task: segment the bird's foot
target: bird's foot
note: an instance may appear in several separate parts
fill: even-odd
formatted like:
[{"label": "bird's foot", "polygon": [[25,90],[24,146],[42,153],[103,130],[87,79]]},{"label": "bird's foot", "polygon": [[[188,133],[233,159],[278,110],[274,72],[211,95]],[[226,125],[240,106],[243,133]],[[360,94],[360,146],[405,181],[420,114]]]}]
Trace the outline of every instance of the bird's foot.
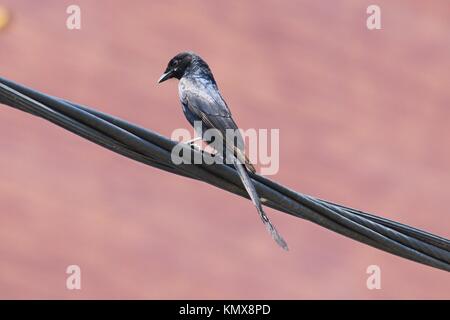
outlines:
[{"label": "bird's foot", "polygon": [[195,142],[201,140],[201,137],[196,137],[196,138],[189,140],[185,142],[183,142],[192,148],[190,149],[193,149],[200,152],[202,151],[200,147],[195,144]]},{"label": "bird's foot", "polygon": [[196,137],[196,138],[189,140],[184,143],[191,145],[192,145],[197,141],[201,140],[201,137]]}]

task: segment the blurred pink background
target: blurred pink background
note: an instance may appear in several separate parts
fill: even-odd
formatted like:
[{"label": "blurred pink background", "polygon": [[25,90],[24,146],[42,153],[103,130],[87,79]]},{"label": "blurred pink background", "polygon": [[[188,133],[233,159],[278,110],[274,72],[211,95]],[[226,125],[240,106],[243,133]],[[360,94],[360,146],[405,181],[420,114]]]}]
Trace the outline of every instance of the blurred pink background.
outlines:
[{"label": "blurred pink background", "polygon": [[[76,1],[82,11],[82,30],[70,32],[66,27],[66,8],[75,1],[43,1],[5,0],[1,3],[13,12],[11,24],[0,32],[0,75],[42,91],[94,107],[169,136],[175,128],[190,128],[179,106],[176,80],[157,86],[156,81],[171,57],[179,51],[192,50],[202,55],[209,64],[238,124],[243,128],[280,128],[280,172],[272,178],[296,190],[367,211],[449,238],[450,154],[450,58],[450,7],[448,1],[287,1],[276,3],[272,1]],[[267,209],[291,247],[288,254],[279,249],[269,237],[250,202],[202,183],[175,176],[128,160],[35,117],[0,106],[0,298],[65,298],[121,298],[154,299],[177,298],[336,299],[450,298],[449,274],[387,254],[336,234],[308,222]],[[376,3],[382,9],[382,31],[366,30],[366,6]],[[65,268],[74,263],[82,269],[82,290],[67,291]],[[374,263],[382,268],[381,290],[366,289],[366,268]]]}]

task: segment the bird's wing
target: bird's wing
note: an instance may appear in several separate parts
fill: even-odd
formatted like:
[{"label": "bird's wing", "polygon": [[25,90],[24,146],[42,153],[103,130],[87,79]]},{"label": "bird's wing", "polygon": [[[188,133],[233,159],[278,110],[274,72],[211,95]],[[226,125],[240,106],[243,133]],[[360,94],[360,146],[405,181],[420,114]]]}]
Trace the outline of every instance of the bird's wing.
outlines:
[{"label": "bird's wing", "polygon": [[240,132],[236,124],[232,118],[231,113],[223,98],[221,96],[216,86],[212,84],[205,84],[198,82],[193,85],[188,85],[183,88],[182,102],[189,110],[200,118],[207,128],[217,129],[221,133],[223,137],[226,137],[226,130],[229,129],[235,130],[235,141],[229,141],[229,139],[224,139],[226,147],[243,163],[244,163],[251,172],[255,172],[255,168],[250,162],[245,153],[244,141]]},{"label": "bird's wing", "polygon": [[[223,137],[226,137],[226,129],[230,129],[239,130],[231,115],[231,114],[225,102],[218,91],[216,86],[211,84],[205,85],[202,83],[196,83],[195,85],[183,87],[182,103],[192,112],[200,118],[206,127],[216,129],[221,133]],[[254,205],[262,221],[273,238],[279,246],[286,250],[289,250],[286,242],[272,224],[270,220],[263,210],[260,198],[246,169],[246,166],[250,171],[255,172],[254,168],[245,156],[243,140],[238,130],[235,136],[241,141],[231,143],[225,138],[225,142],[227,149],[231,150],[236,158],[234,160],[234,164],[242,182]]]},{"label": "bird's wing", "polygon": [[223,98],[221,96],[216,86],[212,84],[204,84],[199,81],[197,81],[190,85],[185,85],[183,89],[183,94],[182,98],[189,109],[203,120],[208,127],[217,129],[224,134],[226,129],[238,129],[231,117],[231,113]]},{"label": "bird's wing", "polygon": [[207,128],[217,129],[225,138],[227,129],[231,129],[235,130],[238,129],[235,123],[231,117],[231,114],[223,99],[214,99],[211,95],[200,90],[190,91],[185,91],[184,102],[185,105],[189,110],[200,118]]}]

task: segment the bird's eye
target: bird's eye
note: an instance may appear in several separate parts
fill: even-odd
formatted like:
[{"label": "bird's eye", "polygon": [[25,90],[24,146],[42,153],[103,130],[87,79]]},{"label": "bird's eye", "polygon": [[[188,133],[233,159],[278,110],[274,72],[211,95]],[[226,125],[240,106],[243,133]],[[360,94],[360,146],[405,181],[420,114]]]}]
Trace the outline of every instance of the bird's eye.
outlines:
[{"label": "bird's eye", "polygon": [[176,60],[173,62],[173,66],[177,66],[179,62],[180,61]]}]

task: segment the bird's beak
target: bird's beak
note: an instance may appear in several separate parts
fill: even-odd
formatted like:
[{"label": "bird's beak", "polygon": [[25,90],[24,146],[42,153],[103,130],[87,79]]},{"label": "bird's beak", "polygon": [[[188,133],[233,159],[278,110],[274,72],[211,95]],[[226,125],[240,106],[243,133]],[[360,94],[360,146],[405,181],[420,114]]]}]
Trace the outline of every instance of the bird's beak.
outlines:
[{"label": "bird's beak", "polygon": [[173,76],[173,72],[174,71],[170,70],[162,74],[160,78],[158,79],[157,83],[161,83],[169,79]]}]

